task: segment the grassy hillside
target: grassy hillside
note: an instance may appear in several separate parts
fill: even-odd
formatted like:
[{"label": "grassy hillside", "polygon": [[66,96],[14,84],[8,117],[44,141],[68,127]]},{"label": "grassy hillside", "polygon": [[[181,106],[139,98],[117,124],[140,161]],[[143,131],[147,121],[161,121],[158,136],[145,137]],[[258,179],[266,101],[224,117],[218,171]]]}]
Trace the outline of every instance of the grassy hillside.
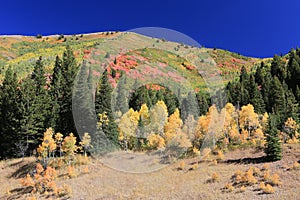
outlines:
[{"label": "grassy hillside", "polygon": [[[170,64],[175,70],[179,70],[181,74],[189,79],[189,82],[193,83],[194,88],[201,87],[203,81],[198,76],[198,72],[192,70],[193,66],[185,58],[179,57],[174,53],[163,50],[166,47],[171,47],[179,53],[184,50],[195,52],[199,51],[203,55],[205,54],[214,60],[219,71],[217,73],[222,75],[226,82],[236,76],[243,65],[249,70],[263,59],[247,57],[219,49],[215,49],[203,48],[199,49],[154,38],[137,35],[133,33],[105,32],[100,33],[71,35],[67,36],[61,35],[44,36],[40,38],[33,36],[0,36],[0,80],[3,79],[4,72],[9,65],[16,71],[21,78],[32,71],[33,65],[39,56],[43,56],[47,71],[51,73],[56,55],[61,56],[67,44],[71,46],[75,53],[78,63],[81,63],[83,59],[88,59],[85,55],[85,50],[95,51],[100,44],[102,52],[100,53],[105,54],[112,48],[116,49],[120,46],[124,46],[129,45],[127,41],[131,41],[138,45],[142,45],[147,44],[149,48],[137,50],[133,52],[127,52],[126,54],[136,57],[138,54],[149,61]],[[112,47],[109,41],[117,41],[118,46]],[[201,62],[206,63],[205,57]]]}]

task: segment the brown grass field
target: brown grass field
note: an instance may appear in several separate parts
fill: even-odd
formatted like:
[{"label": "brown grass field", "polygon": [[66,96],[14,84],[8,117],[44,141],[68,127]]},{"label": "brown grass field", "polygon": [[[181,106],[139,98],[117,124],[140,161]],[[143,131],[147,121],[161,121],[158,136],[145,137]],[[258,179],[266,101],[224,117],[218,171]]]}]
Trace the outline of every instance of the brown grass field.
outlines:
[{"label": "brown grass field", "polygon": [[[212,155],[209,161],[201,162],[196,158],[181,160],[169,165],[162,165],[156,171],[144,173],[129,173],[113,169],[97,160],[91,159],[88,165],[89,172],[83,172],[84,166],[77,166],[76,178],[66,178],[62,175],[58,177],[56,181],[58,185],[64,185],[68,187],[71,193],[60,199],[88,199],[94,200],[99,199],[274,199],[300,199],[300,170],[291,169],[292,164],[300,161],[300,144],[284,145],[283,160],[275,162],[266,163],[263,158],[264,154],[261,150],[257,150],[252,148],[244,150],[237,150],[225,153],[225,159],[216,163],[211,161],[215,159]],[[30,169],[34,168],[35,162],[35,158],[29,157],[24,160],[18,159],[7,160],[0,163],[0,199],[26,199],[35,195],[26,194],[20,183],[20,179],[25,176]],[[278,173],[282,184],[274,187],[275,191],[271,194],[267,194],[259,189],[259,183],[263,178],[260,179],[258,183],[242,188],[236,186],[232,191],[224,190],[226,183],[230,182],[231,178],[237,170],[245,171],[251,167],[257,167],[262,175],[268,167],[271,174]],[[157,158],[149,161],[133,154],[124,154],[124,152],[119,152],[121,156],[117,157],[118,152],[105,161],[111,166],[117,158],[138,159],[133,162],[140,163],[152,162],[155,167],[159,166]],[[59,199],[54,196],[44,194],[39,196],[34,196],[38,199]],[[126,162],[121,162],[113,167],[127,171]],[[215,181],[211,180],[214,173],[218,175]],[[136,166],[139,170],[143,170],[143,164]],[[184,169],[179,169],[180,165]],[[64,174],[61,170],[59,174]],[[184,161],[185,165],[180,164]]]}]

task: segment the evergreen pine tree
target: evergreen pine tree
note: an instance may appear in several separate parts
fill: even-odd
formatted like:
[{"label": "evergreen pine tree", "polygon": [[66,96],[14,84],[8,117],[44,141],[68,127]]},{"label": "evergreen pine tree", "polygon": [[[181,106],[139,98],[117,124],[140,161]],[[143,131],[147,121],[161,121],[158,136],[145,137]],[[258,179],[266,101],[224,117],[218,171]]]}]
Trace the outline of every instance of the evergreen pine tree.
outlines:
[{"label": "evergreen pine tree", "polygon": [[44,132],[46,128],[50,127],[51,110],[50,97],[48,91],[47,79],[46,79],[45,75],[45,71],[42,59],[42,57],[39,57],[34,67],[34,69],[31,78],[33,80],[34,90],[34,94],[35,96],[33,100],[32,111],[33,112],[31,112],[34,124],[35,124],[32,131],[35,136],[36,145],[39,143],[38,139],[42,138]]},{"label": "evergreen pine tree", "polygon": [[281,83],[277,77],[275,76],[272,81],[271,90],[272,98],[270,102],[268,103],[270,103],[275,114],[278,115],[279,119],[279,124],[282,124],[284,121],[285,117],[286,101],[285,92]]},{"label": "evergreen pine tree", "polygon": [[76,78],[73,90],[73,100],[72,104],[73,118],[76,123],[76,129],[78,134],[82,136],[85,133],[89,133],[92,137],[96,131],[96,121],[93,111],[94,106],[93,105],[92,92],[90,89],[88,81],[89,74],[89,70],[87,66],[86,67],[86,62],[84,61]]},{"label": "evergreen pine tree", "polygon": [[109,139],[112,144],[117,145],[118,143],[118,135],[117,126],[114,120],[111,104],[111,98],[112,88],[109,82],[108,81],[108,74],[107,70],[105,70],[101,77],[97,92],[96,91],[95,104],[96,114],[99,115],[99,114],[103,114],[107,115],[109,122],[107,123],[103,123],[102,125],[102,129],[107,138]]},{"label": "evergreen pine tree", "polygon": [[55,131],[60,130],[61,130],[62,126],[60,122],[61,122],[60,117],[60,110],[61,110],[60,106],[62,102],[63,96],[62,98],[63,91],[63,87],[62,83],[63,79],[62,74],[62,63],[61,59],[57,56],[55,62],[53,73],[50,86],[50,93],[52,101],[51,102],[52,106],[51,119],[50,124],[51,126]]},{"label": "evergreen pine tree", "polygon": [[285,94],[286,98],[285,112],[285,116],[283,120],[284,123],[289,117],[291,117],[296,121],[300,120],[299,119],[299,104],[296,99],[292,91],[291,90],[287,90]]},{"label": "evergreen pine tree", "polygon": [[250,78],[250,86],[249,90],[250,98],[250,102],[254,107],[256,113],[258,113],[263,114],[265,111],[265,106],[263,98],[260,91],[259,91],[257,83],[255,83],[255,79],[253,75],[251,75]]},{"label": "evergreen pine tree", "polygon": [[241,85],[240,90],[241,88],[240,101],[241,105],[247,105],[250,101],[249,89],[250,87],[250,77],[246,70],[247,69],[243,66],[241,70],[240,79],[240,87]]},{"label": "evergreen pine tree", "polygon": [[278,120],[276,116],[274,115],[270,115],[268,124],[267,129],[265,134],[266,138],[266,143],[265,152],[266,154],[268,159],[272,161],[280,160],[282,157],[282,148],[279,137],[279,133],[276,127],[277,127]]},{"label": "evergreen pine tree", "polygon": [[283,82],[287,77],[287,70],[284,62],[283,62],[281,57],[277,55],[275,55],[272,61],[271,66],[271,72],[272,76],[277,76],[280,81]]},{"label": "evergreen pine tree", "polygon": [[20,96],[18,91],[18,87],[17,76],[9,67],[5,73],[5,77],[1,89],[1,113],[0,139],[0,143],[1,149],[0,154],[0,158],[6,158],[16,156],[15,143],[19,140],[21,115],[20,110]]},{"label": "evergreen pine tree", "polygon": [[76,130],[73,118],[72,109],[72,92],[75,78],[78,72],[79,67],[76,63],[76,61],[73,52],[69,46],[67,46],[65,52],[63,53],[62,64],[62,98],[63,96],[61,103],[60,115],[61,125],[60,130],[56,130],[66,135],[71,132],[78,136],[76,132]]},{"label": "evergreen pine tree", "polygon": [[268,70],[263,78],[261,91],[266,107],[266,111],[268,112],[272,112],[272,94],[271,90],[272,86],[272,77],[270,72]]},{"label": "evergreen pine tree", "polygon": [[117,85],[116,92],[117,92],[116,97],[116,111],[120,111],[123,114],[127,112],[128,110],[128,103],[126,91],[125,85],[126,77],[125,75],[122,75]]},{"label": "evergreen pine tree", "polygon": [[200,116],[205,115],[206,115],[206,114],[208,111],[209,106],[206,95],[201,93],[199,94],[197,94],[198,103],[199,107],[199,112]]}]

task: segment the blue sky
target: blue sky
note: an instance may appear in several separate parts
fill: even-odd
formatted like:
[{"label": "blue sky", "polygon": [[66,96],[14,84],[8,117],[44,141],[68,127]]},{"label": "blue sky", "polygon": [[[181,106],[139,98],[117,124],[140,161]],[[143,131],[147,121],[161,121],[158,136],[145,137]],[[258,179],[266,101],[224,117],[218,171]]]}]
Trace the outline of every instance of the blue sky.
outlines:
[{"label": "blue sky", "polygon": [[275,0],[209,0],[205,1],[197,0],[192,1],[188,0],[181,1],[175,0],[156,0],[146,1],[142,0],[114,1],[110,0],[102,1],[92,1],[86,0],[82,1],[46,0],[33,0],[23,1],[6,0],[1,2],[0,9],[0,34],[11,34],[34,35],[39,34],[46,35],[59,33],[66,34],[85,33],[112,30],[118,30],[123,31],[135,28],[144,27],[160,27],[172,29],[183,33],[191,37],[197,41],[202,45],[208,47],[215,47],[225,49],[250,56],[261,57],[269,57],[275,54],[286,53],[293,47],[300,46],[300,1],[294,0],[281,1]]}]

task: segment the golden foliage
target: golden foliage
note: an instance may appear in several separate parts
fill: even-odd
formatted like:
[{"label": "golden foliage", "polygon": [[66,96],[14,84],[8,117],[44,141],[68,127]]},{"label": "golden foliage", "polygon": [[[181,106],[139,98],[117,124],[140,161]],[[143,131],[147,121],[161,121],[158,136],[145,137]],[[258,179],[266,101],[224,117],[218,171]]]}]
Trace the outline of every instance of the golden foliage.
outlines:
[{"label": "golden foliage", "polygon": [[135,136],[136,130],[138,126],[139,116],[139,112],[135,111],[131,108],[125,113],[124,113],[120,120],[119,125],[118,125],[120,133],[119,138],[121,141],[125,139],[127,139],[132,136]]},{"label": "golden foliage", "polygon": [[288,118],[284,124],[284,129],[286,133],[287,133],[289,137],[288,139],[292,139],[295,138],[294,141],[299,135],[298,130],[299,126],[296,121],[292,118],[290,118],[292,117]]},{"label": "golden foliage", "polygon": [[293,164],[292,169],[295,170],[300,170],[300,165],[296,160]]},{"label": "golden foliage", "polygon": [[240,189],[241,192],[245,192],[246,191],[246,187],[245,186],[241,186]]},{"label": "golden foliage", "polygon": [[266,170],[264,173],[263,177],[265,181],[268,181],[270,178],[270,170]]},{"label": "golden foliage", "polygon": [[211,176],[211,181],[214,182],[218,181],[219,179],[220,178],[218,173],[216,172],[214,172]]},{"label": "golden foliage", "polygon": [[67,172],[68,170],[68,176],[69,178],[73,178],[77,176],[76,175],[75,170],[73,166],[68,166]]},{"label": "golden foliage", "polygon": [[79,143],[84,152],[85,157],[86,155],[86,153],[89,147],[90,149],[91,145],[91,138],[89,134],[88,133],[84,133],[84,137],[83,135],[81,142]]},{"label": "golden foliage", "polygon": [[222,150],[218,150],[217,153],[217,160],[224,160],[225,157]]},{"label": "golden foliage", "polygon": [[70,133],[69,136],[66,136],[63,141],[62,144],[62,149],[64,153],[65,153],[67,157],[68,155],[68,159],[70,159],[74,158],[75,154],[78,149],[78,146],[76,144],[76,137],[72,134],[74,133]]},{"label": "golden foliage", "polygon": [[186,165],[185,161],[181,161],[180,160],[178,169],[180,170],[184,170]]},{"label": "golden foliage", "polygon": [[269,184],[265,184],[267,185],[263,188],[263,192],[267,194],[271,194],[275,192],[275,189]]},{"label": "golden foliage", "polygon": [[278,174],[276,173],[274,174],[270,177],[270,183],[273,185],[282,185],[282,181],[281,183],[280,178]]},{"label": "golden foliage", "polygon": [[198,169],[199,166],[198,163],[196,163],[192,165],[192,170],[194,170]]},{"label": "golden foliage", "polygon": [[147,139],[148,141],[148,146],[154,149],[163,148],[165,146],[165,142],[164,138],[157,134],[152,133],[152,134],[149,135]]},{"label": "golden foliage", "polygon": [[264,182],[260,182],[259,187],[259,189],[264,190],[265,188],[265,183]]},{"label": "golden foliage", "polygon": [[168,122],[166,124],[164,128],[165,133],[164,138],[165,136],[166,143],[167,143],[173,139],[177,134],[179,130],[180,130],[183,123],[181,119],[180,118],[180,114],[178,109],[176,108],[174,113],[168,118]]},{"label": "golden foliage", "polygon": [[230,192],[232,192],[234,190],[234,186],[230,183],[226,182],[226,183],[224,188]]},{"label": "golden foliage", "polygon": [[54,181],[57,175],[56,170],[53,168],[48,166],[44,171],[44,169],[40,163],[39,162],[36,166],[36,173],[32,178],[28,173],[25,178],[21,179],[21,182],[22,186],[29,187],[31,187],[33,193],[38,193],[42,194],[49,191],[54,191],[57,187],[55,182]]},{"label": "golden foliage", "polygon": [[57,146],[55,140],[54,142],[53,136],[54,132],[52,128],[48,128],[44,134],[43,140],[41,145],[37,148],[37,152],[39,156],[40,159],[44,159],[42,160],[44,161],[52,155],[50,154],[55,152]]},{"label": "golden foliage", "polygon": [[147,106],[147,104],[142,104],[142,105],[139,112],[140,117],[144,125],[145,126],[149,125],[150,121],[149,114],[149,110]]},{"label": "golden foliage", "polygon": [[193,147],[193,153],[195,156],[199,156],[200,154],[200,150],[199,150],[195,147]]}]

